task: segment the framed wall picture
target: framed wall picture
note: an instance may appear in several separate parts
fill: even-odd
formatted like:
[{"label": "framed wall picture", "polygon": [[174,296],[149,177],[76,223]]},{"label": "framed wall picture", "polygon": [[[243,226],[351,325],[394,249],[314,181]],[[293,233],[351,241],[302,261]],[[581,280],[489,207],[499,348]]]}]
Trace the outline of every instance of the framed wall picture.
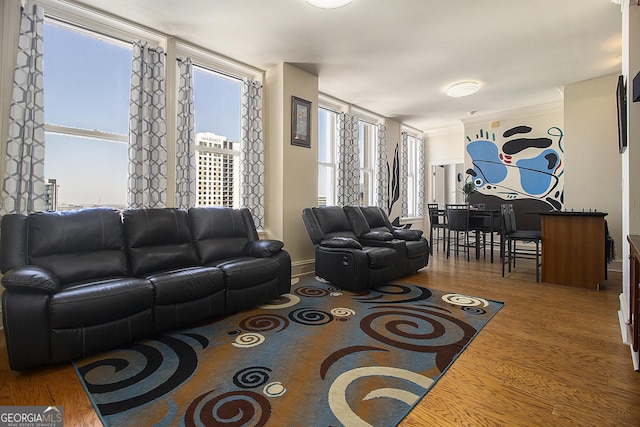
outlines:
[{"label": "framed wall picture", "polygon": [[311,134],[311,102],[292,96],[292,113],[291,144],[308,148],[311,148]]}]

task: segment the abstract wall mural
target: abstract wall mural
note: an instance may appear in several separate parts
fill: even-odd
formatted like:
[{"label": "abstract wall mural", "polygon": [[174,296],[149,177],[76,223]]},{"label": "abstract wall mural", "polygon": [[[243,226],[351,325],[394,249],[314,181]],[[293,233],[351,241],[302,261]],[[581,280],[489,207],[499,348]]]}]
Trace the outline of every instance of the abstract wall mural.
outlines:
[{"label": "abstract wall mural", "polygon": [[563,132],[559,127],[553,126],[541,131],[526,125],[519,125],[504,131],[501,135],[481,129],[474,139],[468,136],[466,146],[467,166],[465,182],[474,182],[478,195],[491,196],[510,201],[533,200],[546,203],[550,208],[558,210],[562,208],[564,195],[564,155],[562,142]]}]

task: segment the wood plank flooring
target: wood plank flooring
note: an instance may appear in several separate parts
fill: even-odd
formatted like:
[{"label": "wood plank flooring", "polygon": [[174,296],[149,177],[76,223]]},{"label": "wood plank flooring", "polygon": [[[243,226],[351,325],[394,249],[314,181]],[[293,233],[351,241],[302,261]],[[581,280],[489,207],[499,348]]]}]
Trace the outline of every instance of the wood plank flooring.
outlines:
[{"label": "wood plank flooring", "polygon": [[502,279],[499,263],[493,264],[483,260],[467,262],[464,258],[446,260],[442,252],[436,252],[426,270],[404,280],[417,284],[502,301],[506,304],[480,333],[442,378],[401,424],[406,427],[413,426],[640,426],[640,373],[634,371],[629,347],[622,343],[617,314],[621,289],[621,278],[608,280],[599,291],[535,282],[535,270],[533,261],[518,260],[518,267]]},{"label": "wood plank flooring", "polygon": [[[493,318],[428,394],[400,424],[405,427],[431,426],[640,426],[640,373],[633,370],[629,347],[622,344],[617,317],[621,287],[620,280],[610,280],[598,291],[535,282],[533,262],[520,261],[514,272],[502,279],[499,263],[492,264],[484,260],[467,262],[464,257],[446,259],[441,250],[433,255],[428,268],[404,281],[433,288],[477,296],[506,302],[504,308]],[[8,370],[4,335],[0,333],[0,405],[60,405],[64,407],[65,426],[97,426],[101,425],[71,365],[67,364],[19,373]]]}]

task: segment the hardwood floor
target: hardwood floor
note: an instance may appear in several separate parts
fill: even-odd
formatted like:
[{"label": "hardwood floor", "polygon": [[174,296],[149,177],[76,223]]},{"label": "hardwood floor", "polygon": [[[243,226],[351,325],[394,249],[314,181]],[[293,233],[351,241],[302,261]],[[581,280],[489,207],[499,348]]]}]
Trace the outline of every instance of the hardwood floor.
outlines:
[{"label": "hardwood floor", "polygon": [[[517,268],[506,278],[501,277],[499,263],[491,264],[485,260],[466,262],[465,257],[446,259],[441,251],[432,256],[428,267],[405,281],[433,288],[504,301],[505,305],[480,333],[447,372],[401,424],[406,427],[427,426],[640,426],[640,373],[634,371],[628,346],[622,344],[617,316],[621,286],[620,280],[610,280],[598,291],[535,282],[533,263],[520,262]],[[70,364],[19,373],[8,370],[4,334],[0,334],[0,405],[59,405],[64,407],[65,426],[97,426],[101,424],[92,407]]]},{"label": "hardwood floor", "polygon": [[429,267],[406,281],[434,288],[454,291],[505,302],[505,306],[487,325],[434,387],[401,424],[406,426],[640,426],[640,372],[634,372],[629,347],[622,344],[617,312],[619,308],[620,279],[607,281],[598,291],[535,282],[534,262],[518,261],[518,268],[502,279],[499,263],[491,264],[487,261],[446,260],[441,251],[431,258]]}]

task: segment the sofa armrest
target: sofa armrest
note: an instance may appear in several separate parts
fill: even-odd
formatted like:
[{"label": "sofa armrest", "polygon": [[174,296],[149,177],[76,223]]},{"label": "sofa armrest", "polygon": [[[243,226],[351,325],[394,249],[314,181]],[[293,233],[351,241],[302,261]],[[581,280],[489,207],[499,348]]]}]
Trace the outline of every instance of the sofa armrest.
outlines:
[{"label": "sofa armrest", "polygon": [[389,241],[393,240],[394,236],[391,233],[382,231],[370,231],[370,232],[363,234],[360,238],[365,240],[374,241]]},{"label": "sofa armrest", "polygon": [[39,293],[50,294],[55,294],[60,288],[59,279],[48,270],[37,266],[29,265],[12,268],[6,272],[2,278],[1,283],[8,290],[31,291]]},{"label": "sofa armrest", "polygon": [[284,243],[280,241],[276,240],[271,240],[267,239],[265,240],[258,240],[252,241],[247,244],[247,252],[250,256],[260,258],[264,258],[269,257],[273,255],[282,250]]},{"label": "sofa armrest", "polygon": [[357,249],[362,250],[362,245],[356,240],[351,238],[345,237],[332,237],[334,238],[324,240],[320,242],[320,246],[324,247],[333,248],[344,248]]},{"label": "sofa armrest", "polygon": [[409,241],[416,241],[421,238],[423,234],[423,230],[411,229],[396,229],[393,234],[396,238]]}]

